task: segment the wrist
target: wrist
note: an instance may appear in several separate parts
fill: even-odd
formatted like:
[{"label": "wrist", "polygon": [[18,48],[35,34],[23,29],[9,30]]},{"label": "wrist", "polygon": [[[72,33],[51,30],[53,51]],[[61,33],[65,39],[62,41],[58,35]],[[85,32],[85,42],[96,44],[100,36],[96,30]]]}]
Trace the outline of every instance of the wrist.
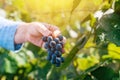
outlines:
[{"label": "wrist", "polygon": [[29,23],[23,23],[19,24],[15,34],[14,40],[15,44],[20,44],[26,42],[27,29],[28,27],[27,28],[28,24]]}]

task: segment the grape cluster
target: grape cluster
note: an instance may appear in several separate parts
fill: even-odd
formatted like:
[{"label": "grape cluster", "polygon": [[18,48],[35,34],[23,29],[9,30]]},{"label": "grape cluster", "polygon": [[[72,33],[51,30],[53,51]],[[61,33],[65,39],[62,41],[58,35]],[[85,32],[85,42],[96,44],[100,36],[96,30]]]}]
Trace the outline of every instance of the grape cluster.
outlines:
[{"label": "grape cluster", "polygon": [[62,54],[64,51],[63,47],[64,48],[63,36],[61,35],[60,35],[56,38],[51,37],[53,36],[43,36],[42,40],[45,42],[44,48],[46,49],[48,53],[47,60],[49,60],[51,63],[56,65],[56,67],[59,67],[61,64],[62,63],[64,62],[64,57],[63,59]]}]

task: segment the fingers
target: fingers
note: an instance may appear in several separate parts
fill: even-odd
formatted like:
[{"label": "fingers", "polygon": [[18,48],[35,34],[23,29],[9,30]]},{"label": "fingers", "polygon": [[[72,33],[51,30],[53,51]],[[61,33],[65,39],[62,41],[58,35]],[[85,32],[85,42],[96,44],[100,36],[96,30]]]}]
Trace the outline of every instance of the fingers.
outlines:
[{"label": "fingers", "polygon": [[51,31],[45,27],[45,24],[44,26],[42,23],[38,24],[40,26],[39,33],[40,31],[43,36],[47,36],[51,34]]},{"label": "fingers", "polygon": [[60,29],[56,26],[45,23],[42,24],[44,25],[51,31],[59,30]]},{"label": "fingers", "polygon": [[51,32],[46,26],[41,23],[37,22],[32,22],[31,24],[33,27],[38,33],[38,34],[42,34],[44,36],[48,36],[52,33]]},{"label": "fingers", "polygon": [[[48,24],[36,22],[33,22],[32,24],[32,28],[31,28],[29,33],[30,33],[28,37],[28,41],[39,47],[43,47],[44,43],[42,40],[42,36],[48,36],[52,35],[54,38],[58,37],[61,33],[58,27]],[[64,36],[63,40],[64,44],[66,42],[66,38]]]},{"label": "fingers", "polygon": [[[58,27],[56,26],[44,23],[43,24],[52,32],[52,36],[55,38],[58,37],[61,33]],[[66,43],[66,39],[67,38],[63,37],[63,42]]]},{"label": "fingers", "polygon": [[54,38],[58,36],[58,34],[59,36],[61,32],[60,31],[58,27],[56,26],[44,23],[43,23],[52,33],[52,35]]},{"label": "fingers", "polygon": [[51,36],[56,37],[60,34],[60,31],[58,27],[48,24],[42,23],[44,24],[40,23],[38,24],[41,28],[39,30],[43,36],[53,35]]},{"label": "fingers", "polygon": [[55,39],[59,34],[60,36],[60,31],[58,30],[57,30],[53,32],[52,35]]}]

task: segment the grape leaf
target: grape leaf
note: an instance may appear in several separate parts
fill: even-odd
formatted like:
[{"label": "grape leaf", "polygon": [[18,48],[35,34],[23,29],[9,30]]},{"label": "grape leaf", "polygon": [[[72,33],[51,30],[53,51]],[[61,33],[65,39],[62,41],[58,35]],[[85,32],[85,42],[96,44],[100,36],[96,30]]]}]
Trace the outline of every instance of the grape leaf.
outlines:
[{"label": "grape leaf", "polygon": [[0,54],[0,60],[1,58],[0,65],[0,73],[15,73],[17,69],[17,64],[15,60],[11,55],[12,54],[4,53],[2,54]]},{"label": "grape leaf", "polygon": [[116,13],[120,13],[120,0],[116,0],[114,5],[114,9]]},{"label": "grape leaf", "polygon": [[112,68],[108,67],[99,67],[99,68],[92,72],[91,73],[93,76],[99,80],[112,80],[113,76],[114,78],[115,73]]},{"label": "grape leaf", "polygon": [[[5,59],[5,71],[6,73],[16,73],[17,70],[17,65],[16,63],[15,60],[12,60],[12,58],[11,57],[9,57],[10,59],[7,58]],[[11,59],[11,60],[10,59]]]},{"label": "grape leaf", "polygon": [[3,53],[5,54],[0,53],[0,75],[2,72],[2,75],[5,71],[5,62],[4,58],[7,57],[7,54]]},{"label": "grape leaf", "polygon": [[103,15],[102,17],[98,22],[98,28],[96,29],[96,33],[97,37],[96,42],[101,43],[99,42],[106,41],[113,42],[114,43],[118,46],[120,46],[120,35],[119,37],[120,33],[120,16],[118,14],[114,13],[110,13],[110,14]]},{"label": "grape leaf", "polygon": [[86,80],[93,80],[92,77],[93,76],[88,75],[83,79]]}]

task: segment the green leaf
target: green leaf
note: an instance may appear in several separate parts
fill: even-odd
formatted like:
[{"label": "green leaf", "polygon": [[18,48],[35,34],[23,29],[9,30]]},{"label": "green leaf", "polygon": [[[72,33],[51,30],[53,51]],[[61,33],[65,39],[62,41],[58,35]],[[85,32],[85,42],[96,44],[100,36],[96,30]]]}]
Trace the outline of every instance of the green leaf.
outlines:
[{"label": "green leaf", "polygon": [[99,46],[98,52],[101,58],[103,55],[107,55],[108,53],[108,48],[107,50],[108,44],[106,41],[105,43],[101,43],[100,48]]},{"label": "green leaf", "polygon": [[72,13],[79,4],[81,0],[74,0],[73,3],[72,9],[71,12]]},{"label": "green leaf", "polygon": [[74,79],[76,80],[80,79],[83,80],[88,74],[89,73],[90,73],[94,71],[100,67],[102,65],[104,65],[110,61],[110,59],[108,59],[106,60],[101,62],[89,68],[83,72],[79,73],[81,74]]},{"label": "green leaf", "polygon": [[93,76],[88,75],[83,79],[86,80],[93,80],[92,77]]},{"label": "green leaf", "polygon": [[0,53],[0,74],[3,74],[5,71],[5,62],[4,58],[7,57],[7,54],[3,53],[5,54]]},{"label": "green leaf", "polygon": [[5,72],[8,73],[16,73],[17,68],[17,64],[13,61],[10,60],[6,58],[5,61]]},{"label": "green leaf", "polygon": [[13,56],[12,54],[13,58],[14,57],[16,61],[18,66],[21,67],[19,66],[24,66],[27,62],[27,57],[29,57],[24,54],[26,53],[20,53]]},{"label": "green leaf", "polygon": [[12,57],[10,53],[4,53],[0,54],[0,73],[3,73],[1,74],[6,73],[15,73],[18,67],[16,62],[14,58]]},{"label": "green leaf", "polygon": [[105,11],[104,12],[108,10],[110,7],[110,3],[107,1],[106,0],[103,4],[101,9],[103,10],[101,11]]},{"label": "green leaf", "polygon": [[117,46],[120,46],[120,35],[119,37],[120,33],[120,16],[118,14],[114,13],[109,13],[111,14],[107,14],[103,16],[102,17],[98,22],[98,28],[96,30],[97,40],[96,38],[97,42],[101,43],[99,42],[102,42],[107,41],[115,43]]},{"label": "green leaf", "polygon": [[98,79],[96,80],[112,80],[112,79],[115,74],[115,73],[112,68],[108,67],[99,67],[99,68],[92,72],[90,73],[96,78]]},{"label": "green leaf", "polygon": [[116,0],[114,5],[114,9],[116,13],[120,13],[120,0]]}]

